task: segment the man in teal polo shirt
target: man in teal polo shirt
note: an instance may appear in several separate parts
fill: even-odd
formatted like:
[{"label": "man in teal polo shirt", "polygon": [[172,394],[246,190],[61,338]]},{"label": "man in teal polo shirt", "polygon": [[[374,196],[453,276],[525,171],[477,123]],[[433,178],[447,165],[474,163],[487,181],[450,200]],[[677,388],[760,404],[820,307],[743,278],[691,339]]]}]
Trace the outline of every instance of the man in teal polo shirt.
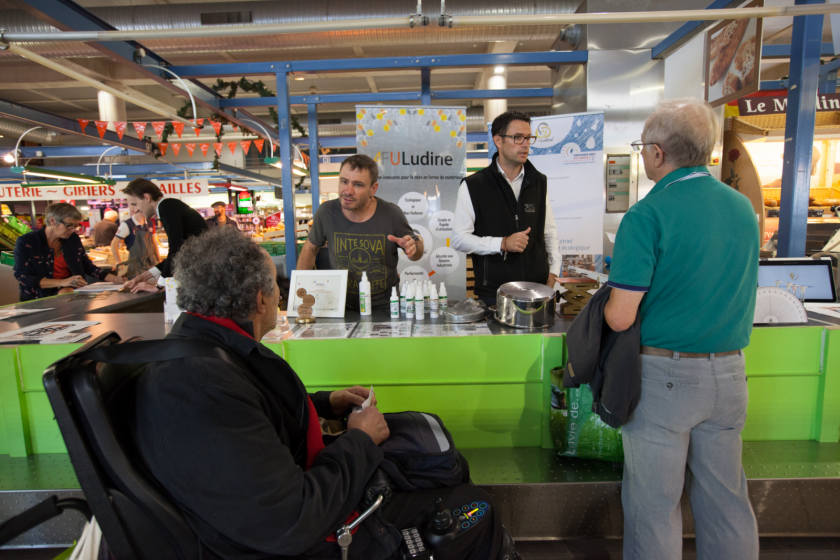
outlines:
[{"label": "man in teal polo shirt", "polygon": [[637,312],[641,313],[641,352],[642,390],[640,402],[623,429],[625,455],[622,500],[625,517],[624,560],[675,559],[682,558],[682,520],[680,503],[687,465],[691,474],[687,483],[695,523],[698,559],[757,560],[758,534],[741,459],[742,448],[741,433],[745,423],[748,394],[742,349],[749,344],[756,297],[759,251],[759,235],[756,214],[747,198],[710,175],[706,166],[719,133],[718,119],[709,105],[697,98],[667,100],[646,122],[641,141],[632,144],[642,154],[646,175],[657,184],[650,193],[626,213],[618,231],[609,281],[612,291],[604,316],[612,330],[624,331],[634,323]]}]

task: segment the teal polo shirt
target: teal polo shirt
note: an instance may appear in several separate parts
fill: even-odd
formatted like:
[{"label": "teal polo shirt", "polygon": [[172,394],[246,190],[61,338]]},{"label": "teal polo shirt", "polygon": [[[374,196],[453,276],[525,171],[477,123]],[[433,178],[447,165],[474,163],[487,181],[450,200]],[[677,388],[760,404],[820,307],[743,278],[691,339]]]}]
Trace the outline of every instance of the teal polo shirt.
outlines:
[{"label": "teal polo shirt", "polygon": [[759,233],[756,215],[750,202],[745,196],[709,175],[687,177],[694,173],[708,173],[706,166],[677,169],[660,180],[646,197],[631,207],[622,220],[617,234],[608,284],[616,289],[647,292],[640,305],[642,345],[684,352],[717,353],[742,349],[748,345],[752,329],[757,288],[759,253]]}]

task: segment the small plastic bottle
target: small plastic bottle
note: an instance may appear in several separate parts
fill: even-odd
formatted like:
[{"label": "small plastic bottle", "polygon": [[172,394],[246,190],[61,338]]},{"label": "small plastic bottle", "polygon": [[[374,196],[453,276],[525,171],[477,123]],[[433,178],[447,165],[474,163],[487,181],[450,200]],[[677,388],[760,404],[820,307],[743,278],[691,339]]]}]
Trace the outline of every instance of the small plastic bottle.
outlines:
[{"label": "small plastic bottle", "polygon": [[400,304],[398,295],[395,287],[396,286],[392,287],[392,291],[390,299],[390,315],[391,319],[399,319],[400,315],[399,304]]},{"label": "small plastic bottle", "polygon": [[410,283],[406,290],[406,318],[410,319],[414,318],[415,312],[415,308],[414,291],[413,287]]},{"label": "small plastic bottle", "polygon": [[403,317],[406,313],[406,283],[401,283],[400,286],[400,300],[399,298],[400,313]]},{"label": "small plastic bottle", "polygon": [[439,317],[439,297],[435,286],[433,284],[431,288],[430,299],[430,318],[435,319]]},{"label": "small plastic bottle", "polygon": [[425,311],[424,298],[422,286],[419,286],[417,291],[415,295],[415,315],[417,320],[424,320]]},{"label": "small plastic bottle", "polygon": [[431,282],[425,282],[423,287],[424,303],[424,309],[428,312],[430,309],[430,295],[431,291],[430,288]]},{"label": "small plastic bottle", "polygon": [[359,283],[359,296],[360,314],[363,316],[368,316],[372,314],[371,291],[371,286],[366,274],[366,272],[362,272],[362,277]]},{"label": "small plastic bottle", "polygon": [[441,315],[447,310],[448,306],[448,298],[445,283],[441,282],[440,286],[439,301],[439,311]]}]

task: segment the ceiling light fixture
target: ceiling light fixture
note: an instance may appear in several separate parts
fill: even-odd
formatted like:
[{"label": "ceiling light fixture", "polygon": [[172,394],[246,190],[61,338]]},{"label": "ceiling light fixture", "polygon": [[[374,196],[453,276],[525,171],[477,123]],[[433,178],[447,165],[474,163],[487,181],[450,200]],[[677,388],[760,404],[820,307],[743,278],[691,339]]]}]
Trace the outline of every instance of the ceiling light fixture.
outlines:
[{"label": "ceiling light fixture", "polygon": [[302,77],[294,77],[295,81],[302,81],[306,78]]},{"label": "ceiling light fixture", "polygon": [[13,156],[12,152],[8,152],[3,158],[4,162],[9,163],[14,163],[15,161],[14,154]]},{"label": "ceiling light fixture", "polygon": [[499,74],[503,74],[505,70],[505,67],[503,66],[496,66],[494,70],[494,73],[498,75]]},{"label": "ceiling light fixture", "polygon": [[[30,177],[41,177],[63,181],[69,181],[75,183],[95,185],[113,185],[117,182],[99,177],[65,172],[28,166],[17,166],[11,168],[11,173],[21,174],[28,179]],[[29,186],[46,186],[48,185],[29,184]]]}]

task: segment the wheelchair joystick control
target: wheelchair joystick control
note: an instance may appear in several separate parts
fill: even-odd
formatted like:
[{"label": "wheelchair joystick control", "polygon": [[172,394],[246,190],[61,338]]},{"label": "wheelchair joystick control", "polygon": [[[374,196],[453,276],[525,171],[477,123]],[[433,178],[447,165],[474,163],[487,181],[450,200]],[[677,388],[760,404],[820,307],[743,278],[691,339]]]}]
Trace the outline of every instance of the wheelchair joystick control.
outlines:
[{"label": "wheelchair joystick control", "polygon": [[449,509],[444,509],[442,501],[439,497],[435,505],[435,512],[432,517],[431,528],[434,532],[444,534],[449,530],[454,523],[454,520]]},{"label": "wheelchair joystick control", "polygon": [[436,500],[435,509],[427,526],[424,535],[429,547],[433,550],[440,550],[452,543],[461,531],[457,520],[449,509],[445,509],[441,499]]}]

